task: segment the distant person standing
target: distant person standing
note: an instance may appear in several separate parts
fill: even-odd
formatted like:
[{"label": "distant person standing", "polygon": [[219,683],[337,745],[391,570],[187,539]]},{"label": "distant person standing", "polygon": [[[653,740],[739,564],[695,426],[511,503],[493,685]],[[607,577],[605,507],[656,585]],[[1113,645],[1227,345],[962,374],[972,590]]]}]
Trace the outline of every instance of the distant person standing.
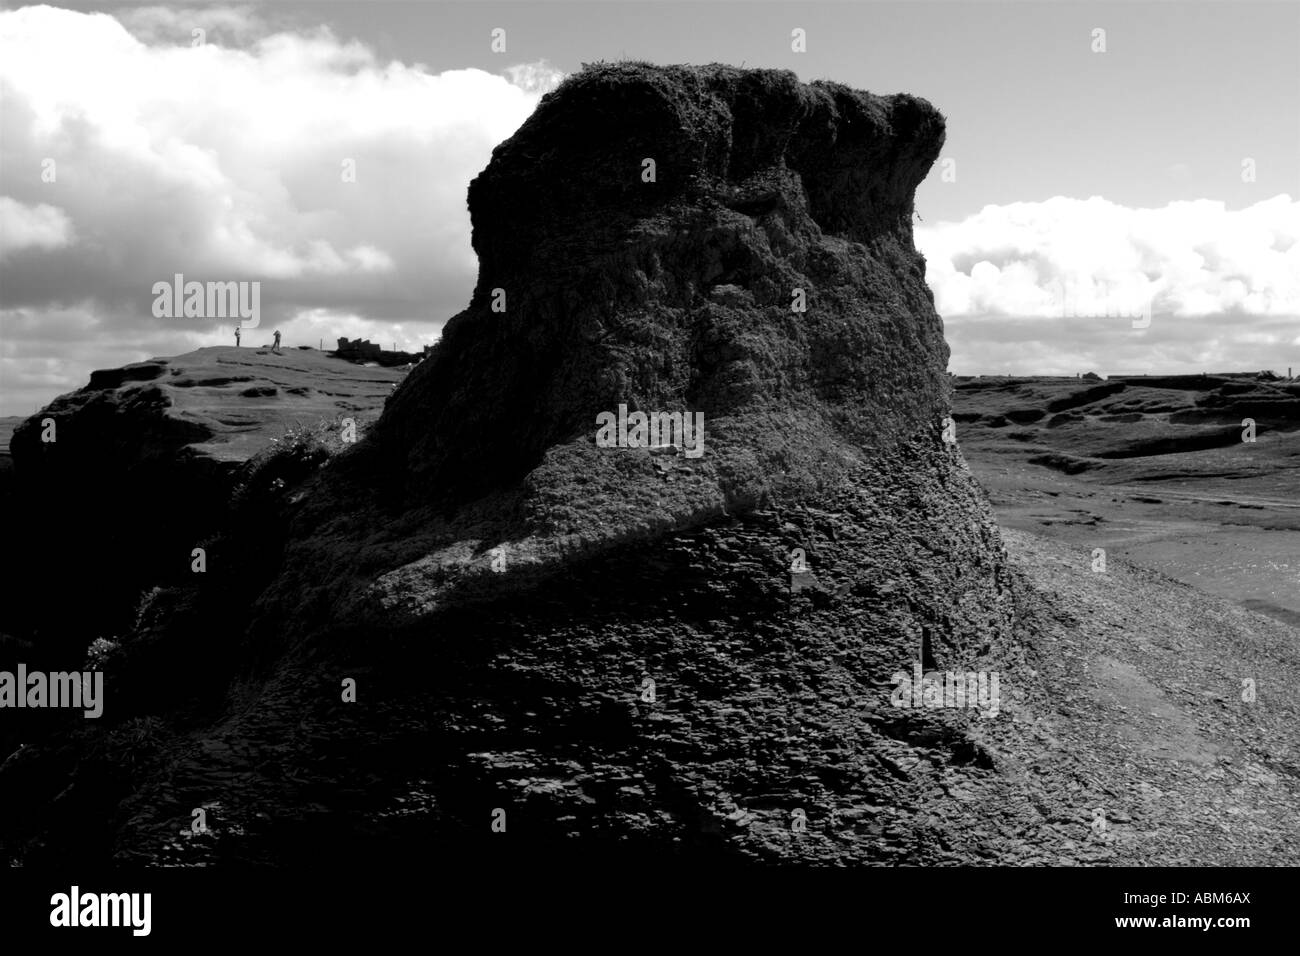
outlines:
[{"label": "distant person standing", "polygon": [[279,354],[281,339],[281,334],[279,330],[274,331],[273,346],[273,351]]},{"label": "distant person standing", "polygon": [[241,326],[236,326],[234,331],[236,344],[236,348],[240,347],[241,339]]}]

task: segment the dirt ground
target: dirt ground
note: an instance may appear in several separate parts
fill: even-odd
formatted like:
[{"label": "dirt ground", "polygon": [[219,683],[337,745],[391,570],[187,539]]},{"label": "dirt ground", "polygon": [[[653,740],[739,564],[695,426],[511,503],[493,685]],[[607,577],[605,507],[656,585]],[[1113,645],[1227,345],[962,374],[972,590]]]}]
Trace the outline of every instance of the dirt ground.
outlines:
[{"label": "dirt ground", "polygon": [[1104,548],[1107,558],[1120,557],[1300,628],[1300,494],[1295,502],[1253,496],[1234,500],[1218,497],[1231,489],[1200,494],[1130,486],[1092,486],[1037,466],[1003,462],[971,461],[972,470],[988,492],[1001,526],[1042,535],[1087,549]]},{"label": "dirt ground", "polygon": [[[1078,850],[1103,851],[1094,860],[1119,865],[1294,865],[1300,857],[1300,757],[1295,750],[1295,722],[1300,713],[1300,659],[1295,652],[1296,630],[1119,560],[1109,562],[1106,573],[1090,573],[1091,551],[1014,530],[1004,532],[1008,551],[1042,599],[1041,614],[1030,611],[1025,632],[1038,679],[1011,708],[1012,724],[990,722],[990,744],[1010,773],[1007,757],[1024,754],[1023,776],[1045,794],[1076,793],[1075,810],[1054,823],[1064,837],[1073,837]],[[1092,816],[1082,840],[1080,805]]]}]

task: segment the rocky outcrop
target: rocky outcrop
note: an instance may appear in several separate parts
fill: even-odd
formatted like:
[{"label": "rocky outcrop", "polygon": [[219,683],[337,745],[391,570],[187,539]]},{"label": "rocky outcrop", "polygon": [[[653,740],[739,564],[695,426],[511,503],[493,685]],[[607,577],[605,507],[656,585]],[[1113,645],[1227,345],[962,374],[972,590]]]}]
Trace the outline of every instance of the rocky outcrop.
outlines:
[{"label": "rocky outcrop", "polygon": [[[13,471],[2,486],[10,501],[15,540],[23,541],[22,549],[3,549],[4,579],[25,599],[0,608],[0,630],[21,633],[41,630],[47,652],[60,648],[78,659],[93,639],[118,636],[130,627],[142,591],[189,575],[190,551],[228,524],[230,498],[250,461],[284,441],[288,434],[347,417],[362,420],[376,417],[402,373],[386,369],[362,368],[303,348],[276,354],[265,349],[212,347],[92,373],[87,386],[62,396],[18,425],[5,445],[12,453]],[[84,555],[85,572],[70,576],[65,570],[72,555]]]},{"label": "rocky outcrop", "polygon": [[[490,594],[511,578],[652,533],[679,529],[764,502],[809,500],[843,481],[873,455],[915,441],[936,447],[947,406],[946,345],[911,237],[912,193],[943,145],[943,120],[931,106],[910,96],[877,97],[832,84],[801,85],[791,74],[741,70],[612,66],[583,72],[545,102],[469,187],[480,276],[471,306],[448,322],[440,345],[400,388],[375,433],[375,472],[394,478],[389,493],[447,516],[446,540],[379,584],[383,604],[424,607],[445,589],[463,591],[484,579]],[[619,410],[703,415],[706,452],[699,459],[667,462],[642,450],[616,454],[595,446],[598,414]],[[493,548],[506,550],[507,573],[488,578]]]},{"label": "rocky outcrop", "polygon": [[[800,494],[843,473],[854,449],[892,446],[938,424],[946,409],[946,345],[911,237],[912,195],[943,143],[943,119],[929,104],[909,96],[877,97],[832,84],[803,85],[791,74],[766,71],[612,66],[583,72],[546,100],[470,186],[470,207],[481,274],[470,306],[448,323],[440,346],[399,391],[378,436],[400,462],[409,488],[453,504],[517,482],[545,457],[566,459],[591,445],[596,413],[618,408],[703,411],[708,424],[707,477],[698,500],[712,505],[758,499],[764,492]],[[583,465],[613,476],[617,456],[602,455]],[[771,465],[785,454],[821,458],[785,470]]]},{"label": "rocky outcrop", "polygon": [[410,353],[402,351],[383,350],[379,344],[370,342],[366,339],[349,339],[341,336],[337,341],[337,349],[330,354],[334,357],[362,364],[372,363],[385,367],[397,367],[411,365],[419,362],[428,351],[429,346],[425,346],[423,353]]},{"label": "rocky outcrop", "polygon": [[[564,846],[724,857],[852,862],[970,862],[990,852],[964,822],[982,806],[1013,829],[1035,826],[1036,811],[974,729],[995,714],[900,705],[893,675],[919,667],[1002,675],[1002,699],[1011,707],[1021,671],[1011,574],[985,501],[943,428],[949,402],[948,351],[911,235],[912,194],[943,146],[943,117],[914,96],[881,97],[776,71],[625,65],[589,67],[549,94],[468,191],[480,277],[469,307],[449,321],[439,346],[403,381],[367,439],[266,501],[285,528],[259,564],[265,577],[224,590],[221,646],[244,666],[220,717],[174,715],[127,788],[99,787],[120,859],[301,860],[352,851],[401,857],[417,838],[446,847],[490,839],[500,810],[514,847]],[[124,646],[197,639],[215,583],[201,577],[189,593],[161,598]],[[637,413],[703,417],[702,444],[683,435],[607,448],[600,423]],[[36,754],[5,769],[32,802],[10,810],[55,841]],[[254,549],[246,526],[213,542],[208,562],[233,569]],[[209,839],[176,841],[194,806],[211,806]],[[343,681],[356,681],[356,703],[340,701]]]}]

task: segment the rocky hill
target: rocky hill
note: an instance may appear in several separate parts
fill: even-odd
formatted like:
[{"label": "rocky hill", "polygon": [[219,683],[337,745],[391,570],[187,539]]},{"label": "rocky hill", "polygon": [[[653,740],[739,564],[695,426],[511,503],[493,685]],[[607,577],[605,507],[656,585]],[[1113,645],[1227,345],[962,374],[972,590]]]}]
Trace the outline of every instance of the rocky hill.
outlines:
[{"label": "rocky hill", "polygon": [[[12,430],[0,491],[21,504],[10,507],[22,549],[4,549],[4,576],[25,599],[0,609],[0,631],[43,630],[45,650],[83,654],[90,640],[121,633],[131,623],[142,590],[185,578],[190,550],[228,523],[230,499],[249,462],[328,424],[352,417],[362,429],[377,416],[405,371],[352,364],[311,349],[284,350],[216,347],[94,372],[85,387],[62,396]],[[77,577],[77,601],[68,601],[68,576],[51,572],[77,553],[85,553],[95,573]]]},{"label": "rocky hill", "polygon": [[[1267,721],[1178,725],[1173,759],[1194,752],[1196,774],[1179,765],[1161,792],[1180,801],[1162,815],[1139,803],[1131,750],[1106,743],[1081,754],[1092,684],[1059,653],[1074,638],[1065,604],[1017,570],[960,451],[943,436],[951,398],[946,346],[911,233],[912,194],[943,146],[944,120],[927,102],[905,95],[882,97],[772,71],[617,64],[591,67],[565,81],[493,158],[468,191],[480,276],[474,296],[356,444],[339,444],[331,431],[248,460],[233,476],[227,508],[204,540],[207,570],[163,582],[99,656],[109,681],[104,719],[45,725],[0,767],[0,842],[13,860],[312,863],[421,861],[458,851],[573,857],[868,863],[1176,862],[1199,854],[1184,842],[1128,840],[1107,827],[1154,819],[1175,830],[1200,826],[1195,788],[1219,753],[1267,770],[1279,790],[1255,801],[1233,858],[1296,861],[1296,839],[1268,828],[1300,805],[1278,724],[1294,712],[1295,694],[1280,690]],[[1110,648],[1116,706],[1191,708],[1201,693]],[[934,707],[899,686],[914,668],[971,675],[969,698]],[[1252,645],[1255,664],[1289,674],[1286,638],[1279,630]],[[653,440],[627,421],[636,413],[703,424]],[[187,565],[194,541],[158,535],[165,559]],[[1251,643],[1252,616],[1224,618],[1223,631]],[[147,449],[193,445],[193,436],[163,431]],[[1063,694],[1039,675],[1064,666]],[[188,830],[195,809],[205,811],[207,832]],[[30,453],[14,438],[20,477]]]}]

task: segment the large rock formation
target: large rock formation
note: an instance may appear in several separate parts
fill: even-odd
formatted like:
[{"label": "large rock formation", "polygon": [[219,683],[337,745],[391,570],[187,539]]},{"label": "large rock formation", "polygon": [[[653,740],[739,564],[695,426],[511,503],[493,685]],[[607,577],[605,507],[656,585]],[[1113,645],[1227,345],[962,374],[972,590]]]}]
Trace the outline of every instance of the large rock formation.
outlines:
[{"label": "large rock formation", "polygon": [[[214,574],[159,596],[124,643],[125,669],[132,649],[196,641],[239,662],[239,681],[224,702],[165,714],[128,785],[102,769],[60,809],[38,754],[13,761],[4,774],[27,797],[7,818],[44,833],[43,855],[84,853],[51,822],[66,811],[110,820],[104,851],[135,859],[337,860],[340,853],[423,854],[430,845],[497,839],[490,826],[503,809],[511,847],[549,845],[840,861],[967,861],[1016,852],[988,848],[981,807],[1009,834],[1039,813],[1000,774],[974,709],[925,710],[891,704],[892,674],[914,667],[1001,673],[1002,708],[1014,707],[1018,661],[1006,559],[984,501],[942,425],[949,406],[946,346],[911,233],[913,193],[943,146],[943,117],[914,96],[881,97],[776,71],[613,65],[588,68],[553,91],[471,185],[469,199],[481,276],[469,307],[450,321],[437,348],[399,387],[370,436],[310,478],[264,499],[286,529],[248,573],[241,562],[259,546],[255,527],[237,521],[208,551]],[[598,444],[598,417],[619,411],[703,415],[703,451]],[[197,806],[211,807],[208,838],[175,839]],[[123,711],[139,722],[156,713],[140,689]],[[339,700],[343,680],[356,680],[356,703]]]},{"label": "large rock formation", "polygon": [[[390,492],[448,517],[445,541],[378,584],[386,606],[409,604],[416,614],[491,574],[490,548],[505,548],[505,580],[645,535],[676,530],[768,501],[807,502],[850,479],[864,463],[915,442],[941,455],[940,429],[948,404],[945,342],[911,232],[912,195],[943,145],[943,118],[928,104],[910,96],[876,97],[829,83],[804,86],[792,74],[763,71],[617,66],[585,71],[548,98],[469,188],[474,244],[482,265],[471,306],[448,323],[438,350],[399,389],[377,431],[378,471],[396,480]],[[595,445],[597,415],[631,411],[703,414],[706,452],[697,460],[664,460],[646,452],[614,453]],[[493,575],[487,588],[494,595],[504,581]]]}]

